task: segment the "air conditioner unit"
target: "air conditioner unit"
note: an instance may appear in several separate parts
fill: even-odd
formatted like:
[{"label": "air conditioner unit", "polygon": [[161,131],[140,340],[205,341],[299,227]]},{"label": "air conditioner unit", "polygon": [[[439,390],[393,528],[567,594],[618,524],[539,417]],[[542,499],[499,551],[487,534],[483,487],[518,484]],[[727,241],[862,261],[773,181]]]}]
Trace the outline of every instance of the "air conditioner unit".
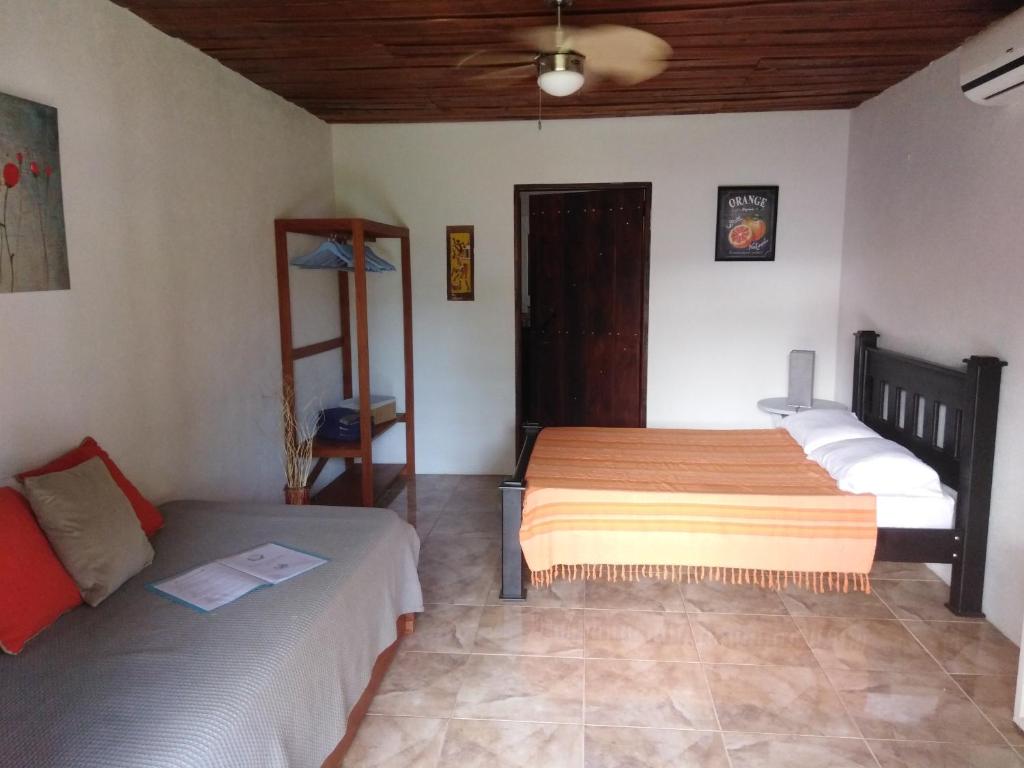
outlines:
[{"label": "air conditioner unit", "polygon": [[999,105],[1015,102],[1024,102],[1024,7],[992,25],[974,37],[965,42],[960,51],[960,81],[963,93],[974,102],[985,105]]}]

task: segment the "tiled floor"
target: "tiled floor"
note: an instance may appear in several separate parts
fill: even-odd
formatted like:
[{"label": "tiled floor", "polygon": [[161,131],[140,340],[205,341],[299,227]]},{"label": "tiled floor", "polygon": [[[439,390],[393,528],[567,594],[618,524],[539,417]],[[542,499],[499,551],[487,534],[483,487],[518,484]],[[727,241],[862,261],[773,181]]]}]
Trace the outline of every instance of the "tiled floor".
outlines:
[{"label": "tiled floor", "polygon": [[420,570],[427,608],[387,675],[344,765],[350,768],[506,768],[698,768],[1005,768],[1024,765],[1024,735],[1010,720],[1019,650],[988,623],[958,620],[943,607],[945,588],[925,567],[885,564],[876,567],[873,595],[784,593],[716,584],[573,582],[530,592],[526,604],[502,604],[498,598],[498,524],[496,478],[422,476],[391,505],[400,512],[414,509],[423,545]]}]

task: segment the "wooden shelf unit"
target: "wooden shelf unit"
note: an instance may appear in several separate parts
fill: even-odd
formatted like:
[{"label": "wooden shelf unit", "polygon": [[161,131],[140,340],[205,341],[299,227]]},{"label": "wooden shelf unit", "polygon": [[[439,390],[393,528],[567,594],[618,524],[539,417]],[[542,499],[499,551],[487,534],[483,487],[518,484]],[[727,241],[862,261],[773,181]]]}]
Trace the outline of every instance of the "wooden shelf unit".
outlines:
[{"label": "wooden shelf unit", "polygon": [[[275,231],[282,371],[282,382],[293,397],[290,406],[294,411],[295,360],[340,349],[342,354],[342,396],[347,399],[353,396],[352,368],[353,358],[349,272],[337,271],[340,317],[340,336],[299,347],[294,347],[287,234],[299,234],[325,238],[333,236],[351,240],[356,268],[352,273],[355,292],[356,339],[355,348],[359,379],[361,432],[359,441],[335,443],[317,440],[313,448],[317,460],[310,482],[314,482],[330,458],[343,458],[346,464],[346,471],[317,495],[317,502],[371,506],[384,495],[395,481],[415,474],[414,398],[410,245],[408,228],[357,218],[335,219],[276,219]],[[399,239],[402,243],[400,272],[402,285],[405,409],[394,421],[373,425],[370,409],[369,348],[365,243],[378,239]],[[374,481],[373,440],[398,423],[405,423],[406,461],[405,465],[391,465]],[[355,459],[360,459],[358,484],[354,482]]]}]

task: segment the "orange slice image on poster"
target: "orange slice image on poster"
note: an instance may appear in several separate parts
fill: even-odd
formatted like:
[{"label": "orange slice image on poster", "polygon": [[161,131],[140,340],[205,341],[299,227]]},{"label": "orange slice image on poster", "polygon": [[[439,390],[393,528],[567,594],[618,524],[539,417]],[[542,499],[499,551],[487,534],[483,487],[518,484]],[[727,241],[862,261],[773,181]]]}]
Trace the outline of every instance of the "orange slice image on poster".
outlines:
[{"label": "orange slice image on poster", "polygon": [[730,229],[728,239],[731,246],[738,249],[744,249],[748,247],[754,239],[751,227],[746,224],[741,223],[736,225]]},{"label": "orange slice image on poster", "polygon": [[751,229],[751,242],[756,242],[762,239],[766,233],[766,224],[763,219],[755,218],[749,219],[743,223]]}]

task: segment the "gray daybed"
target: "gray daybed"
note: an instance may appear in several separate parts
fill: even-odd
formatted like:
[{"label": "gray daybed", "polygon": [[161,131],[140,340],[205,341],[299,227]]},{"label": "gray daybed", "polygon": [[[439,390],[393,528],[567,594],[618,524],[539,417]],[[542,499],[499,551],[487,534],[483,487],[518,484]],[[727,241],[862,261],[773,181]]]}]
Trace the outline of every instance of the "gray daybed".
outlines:
[{"label": "gray daybed", "polygon": [[[316,768],[341,745],[352,710],[368,688],[379,655],[395,643],[398,617],[423,610],[417,571],[419,540],[414,529],[389,510],[177,502],[162,507],[167,523],[155,539],[155,562],[96,608],[78,607],[30,642],[20,656],[0,658],[0,767],[5,768],[193,768]],[[207,615],[172,602],[145,588],[147,583],[272,540],[330,558],[329,563],[276,586],[260,589]],[[373,676],[378,680],[389,654]]]}]

